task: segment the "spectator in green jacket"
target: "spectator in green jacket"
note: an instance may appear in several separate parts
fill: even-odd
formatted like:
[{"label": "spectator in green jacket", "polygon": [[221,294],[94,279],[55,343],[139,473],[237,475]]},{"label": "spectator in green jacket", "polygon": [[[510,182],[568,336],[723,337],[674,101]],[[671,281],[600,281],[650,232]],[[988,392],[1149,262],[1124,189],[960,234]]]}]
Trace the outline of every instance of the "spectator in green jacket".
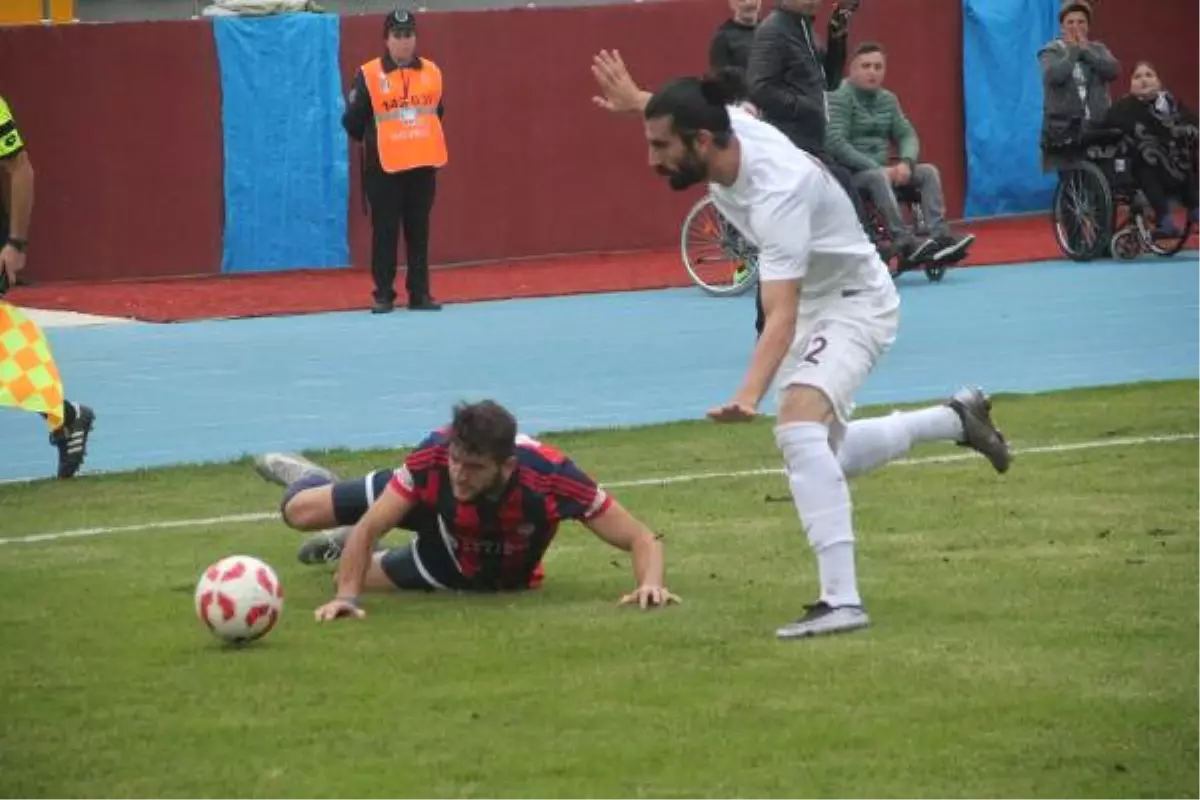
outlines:
[{"label": "spectator in green jacket", "polygon": [[[887,220],[902,266],[961,261],[975,236],[954,236],[945,218],[944,198],[937,166],[919,161],[920,143],[915,129],[903,112],[896,95],[882,86],[886,70],[886,53],[878,43],[868,42],[857,46],[850,64],[849,75],[829,97],[829,118],[827,146],[832,156],[852,173],[854,186],[868,194],[872,202]],[[919,238],[902,214],[895,191],[903,186],[919,191],[929,238]],[[894,148],[897,158],[891,157]]]}]

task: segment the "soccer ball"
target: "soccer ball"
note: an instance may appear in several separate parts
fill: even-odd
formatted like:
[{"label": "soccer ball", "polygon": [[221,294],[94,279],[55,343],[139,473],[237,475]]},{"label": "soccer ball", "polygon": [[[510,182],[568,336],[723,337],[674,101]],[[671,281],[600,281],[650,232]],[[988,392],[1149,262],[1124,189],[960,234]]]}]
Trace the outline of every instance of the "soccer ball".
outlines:
[{"label": "soccer ball", "polygon": [[255,557],[244,555],[233,555],[222,559],[208,567],[200,577],[195,593],[195,609],[200,620],[218,637],[229,643],[244,644],[261,638],[276,626],[283,607],[283,590],[277,575],[269,565]]}]

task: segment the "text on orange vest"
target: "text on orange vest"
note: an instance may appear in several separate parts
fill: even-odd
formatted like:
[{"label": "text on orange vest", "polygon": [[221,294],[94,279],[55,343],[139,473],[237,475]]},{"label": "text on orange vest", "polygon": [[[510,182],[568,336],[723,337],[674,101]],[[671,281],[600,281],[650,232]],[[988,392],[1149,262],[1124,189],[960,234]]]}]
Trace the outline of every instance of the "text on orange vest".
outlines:
[{"label": "text on orange vest", "polygon": [[423,167],[442,167],[447,163],[448,157],[443,129],[437,111],[442,95],[442,76],[439,68],[431,61],[421,58],[421,69],[404,67],[385,73],[379,57],[362,66],[373,110],[380,163],[385,172],[392,173]]}]

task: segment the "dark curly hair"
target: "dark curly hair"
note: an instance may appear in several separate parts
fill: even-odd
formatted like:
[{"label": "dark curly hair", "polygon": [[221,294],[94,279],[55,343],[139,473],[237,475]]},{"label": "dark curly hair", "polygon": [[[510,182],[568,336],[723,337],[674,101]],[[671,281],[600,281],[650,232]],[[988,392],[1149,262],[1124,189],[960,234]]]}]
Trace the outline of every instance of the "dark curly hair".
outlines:
[{"label": "dark curly hair", "polygon": [[517,422],[514,416],[504,407],[492,400],[486,400],[476,403],[458,403],[453,410],[450,441],[472,455],[490,457],[500,463],[514,455],[516,448]]}]

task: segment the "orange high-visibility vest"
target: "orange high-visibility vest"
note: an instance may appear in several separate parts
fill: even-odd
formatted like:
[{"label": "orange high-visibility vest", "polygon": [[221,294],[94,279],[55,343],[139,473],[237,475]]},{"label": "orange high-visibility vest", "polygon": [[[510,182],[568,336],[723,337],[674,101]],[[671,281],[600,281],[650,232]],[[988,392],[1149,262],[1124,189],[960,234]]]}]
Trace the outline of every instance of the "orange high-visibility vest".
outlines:
[{"label": "orange high-visibility vest", "polygon": [[385,73],[379,57],[362,66],[373,109],[380,163],[385,172],[394,173],[421,167],[442,167],[447,163],[448,157],[443,128],[436,112],[441,100],[443,87],[440,69],[431,61],[421,58],[421,69],[401,68]]}]

